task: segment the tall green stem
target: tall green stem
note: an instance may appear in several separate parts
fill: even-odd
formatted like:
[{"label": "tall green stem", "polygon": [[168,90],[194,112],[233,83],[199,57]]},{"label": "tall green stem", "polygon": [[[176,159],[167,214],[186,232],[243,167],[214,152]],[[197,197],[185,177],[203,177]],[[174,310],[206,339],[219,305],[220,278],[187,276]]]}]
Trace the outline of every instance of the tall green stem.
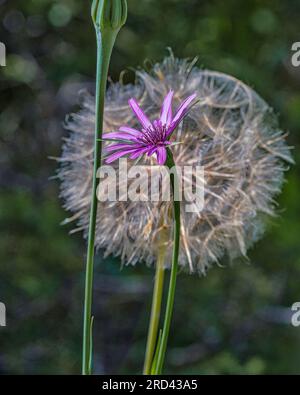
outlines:
[{"label": "tall green stem", "polygon": [[96,229],[97,215],[97,189],[99,182],[97,175],[98,168],[101,164],[101,156],[102,144],[101,140],[103,127],[104,103],[108,72],[111,54],[118,33],[120,29],[125,23],[127,16],[127,4],[126,0],[93,0],[91,10],[91,14],[96,33],[97,49],[97,65],[96,72],[95,117],[94,156],[91,199],[90,214],[86,266],[85,294],[84,307],[83,340],[82,374],[87,375],[92,373],[92,326],[93,322],[92,311],[93,278],[95,233]]},{"label": "tall green stem", "polygon": [[165,246],[162,246],[159,250],[156,266],[155,279],[153,294],[151,313],[149,328],[148,333],[146,351],[145,356],[144,369],[143,373],[146,375],[150,375],[151,373],[152,364],[157,338],[161,308],[162,298],[163,293],[164,275],[164,268],[165,250]]},{"label": "tall green stem", "polygon": [[111,43],[103,40],[108,38],[112,41],[111,37],[103,37],[98,29],[96,29],[97,47],[96,89],[95,120],[94,160],[92,188],[88,242],[87,250],[86,269],[85,291],[84,314],[83,343],[82,372],[84,375],[91,374],[92,348],[92,318],[91,314],[92,306],[93,278],[94,254],[94,248],[96,224],[97,212],[97,189],[99,181],[97,177],[97,171],[101,163],[101,155],[102,145],[101,140],[103,124],[104,100],[110,59],[114,40]]},{"label": "tall green stem", "polygon": [[97,188],[100,180],[97,177],[97,172],[101,162],[102,141],[101,141],[103,125],[104,105],[105,94],[107,82],[108,71],[111,55],[117,32],[106,31],[102,32],[98,26],[96,26],[97,56],[96,81],[95,104],[95,124],[94,147],[94,156],[93,175],[91,201],[88,241],[86,267],[85,293],[84,312],[83,344],[82,371],[83,374],[91,374],[92,352],[92,318],[91,314],[92,306],[93,278],[94,256],[94,249],[96,225],[98,200],[97,199]]},{"label": "tall green stem", "polygon": [[[179,244],[180,242],[180,202],[177,200],[175,200],[177,193],[176,187],[178,186],[178,182],[174,182],[176,181],[175,177],[177,177],[176,171],[170,175],[171,179],[171,184],[173,192],[173,219],[174,223],[173,234],[173,249],[172,262],[169,286],[166,308],[165,316],[162,334],[161,339],[159,346],[158,355],[154,372],[156,374],[161,374],[165,357],[172,315],[174,304],[176,282],[178,267]],[[168,149],[167,165],[169,169],[174,168],[175,171],[175,165],[171,151]]]}]

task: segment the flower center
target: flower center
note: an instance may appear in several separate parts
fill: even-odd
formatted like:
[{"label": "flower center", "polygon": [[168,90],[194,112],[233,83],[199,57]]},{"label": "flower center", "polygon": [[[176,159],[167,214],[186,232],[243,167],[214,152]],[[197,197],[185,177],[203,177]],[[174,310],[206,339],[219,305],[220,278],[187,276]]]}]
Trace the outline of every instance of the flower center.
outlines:
[{"label": "flower center", "polygon": [[165,143],[167,139],[167,127],[159,120],[155,120],[157,121],[154,121],[152,126],[147,129],[143,129],[143,135],[140,139],[140,140],[143,144],[148,145],[156,146],[165,145]]}]

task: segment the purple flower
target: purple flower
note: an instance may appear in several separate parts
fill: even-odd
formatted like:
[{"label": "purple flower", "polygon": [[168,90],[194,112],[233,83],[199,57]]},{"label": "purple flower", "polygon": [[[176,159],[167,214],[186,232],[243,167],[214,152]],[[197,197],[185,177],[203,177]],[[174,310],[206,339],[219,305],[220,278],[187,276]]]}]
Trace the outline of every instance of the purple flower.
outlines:
[{"label": "purple flower", "polygon": [[140,107],[136,100],[131,98],[128,103],[138,119],[141,125],[141,129],[139,130],[126,126],[120,127],[118,132],[107,133],[103,135],[103,139],[111,139],[119,142],[105,148],[106,152],[109,153],[105,161],[107,164],[116,160],[125,155],[129,155],[130,159],[136,159],[145,154],[151,156],[155,154],[159,165],[163,165],[167,157],[167,146],[171,144],[169,140],[172,133],[187,114],[191,104],[195,98],[196,94],[191,95],[184,100],[178,108],[174,117],[172,115],[172,102],[174,91],[169,91],[163,102],[159,119],[155,120],[151,122]]}]

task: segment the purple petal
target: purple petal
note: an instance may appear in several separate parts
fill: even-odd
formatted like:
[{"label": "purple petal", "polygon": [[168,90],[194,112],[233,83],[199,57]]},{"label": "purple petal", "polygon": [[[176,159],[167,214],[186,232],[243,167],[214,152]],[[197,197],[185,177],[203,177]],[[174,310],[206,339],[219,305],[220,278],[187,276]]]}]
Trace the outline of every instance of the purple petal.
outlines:
[{"label": "purple petal", "polygon": [[113,154],[108,156],[105,161],[106,164],[112,163],[114,161],[118,159],[123,156],[133,152],[133,151],[137,149],[133,148],[132,148],[130,149],[121,151],[113,153]]},{"label": "purple petal", "polygon": [[161,147],[157,147],[157,153],[156,151],[157,156],[157,160],[159,165],[164,165],[164,164],[166,161],[167,155],[166,148],[163,146],[159,146]]},{"label": "purple petal", "polygon": [[163,125],[168,125],[171,123],[172,117],[172,101],[174,93],[172,90],[166,95],[166,96],[163,102],[162,109],[161,108],[160,120]]},{"label": "purple petal", "polygon": [[155,147],[151,147],[150,150],[148,147],[148,150],[147,155],[150,156],[154,154],[157,150],[157,146],[153,146]]},{"label": "purple petal", "polygon": [[151,123],[140,107],[136,100],[132,98],[133,99],[130,99],[128,103],[137,117],[144,129],[147,129],[153,125]]},{"label": "purple petal", "polygon": [[106,147],[103,149],[107,152],[110,152],[118,150],[136,149],[140,147],[138,144],[132,144],[120,143],[116,143],[118,144],[113,144]]},{"label": "purple petal", "polygon": [[124,132],[132,135],[137,137],[141,137],[143,134],[142,132],[136,129],[126,126],[123,126],[119,128],[119,129],[120,132]]},{"label": "purple petal", "polygon": [[112,132],[110,133],[106,133],[102,135],[102,138],[105,139],[112,139],[125,140],[136,141],[137,139],[136,137],[131,134],[127,133],[119,132]]},{"label": "purple petal", "polygon": [[143,148],[136,149],[136,151],[131,154],[130,157],[132,159],[136,159],[140,156],[144,154],[148,151],[148,147]]},{"label": "purple petal", "polygon": [[169,136],[175,129],[187,113],[189,109],[190,108],[188,108],[197,95],[195,94],[193,94],[185,99],[181,104],[177,110],[177,111],[171,123],[170,129],[168,131],[167,135]]}]

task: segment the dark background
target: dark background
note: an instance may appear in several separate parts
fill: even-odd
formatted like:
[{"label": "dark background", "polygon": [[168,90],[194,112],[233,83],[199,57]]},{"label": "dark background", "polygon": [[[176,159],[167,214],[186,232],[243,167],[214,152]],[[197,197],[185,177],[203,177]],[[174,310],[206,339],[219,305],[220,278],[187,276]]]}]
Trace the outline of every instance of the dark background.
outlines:
[{"label": "dark background", "polygon": [[[82,86],[94,91],[95,59],[95,39],[90,17],[90,0],[34,0],[28,1],[0,0],[0,40],[7,45],[7,66],[0,68],[0,299],[7,306],[7,328],[0,327],[0,373],[37,374],[71,374],[80,372],[85,244],[80,235],[68,235],[72,227],[59,226],[66,215],[58,198],[59,184],[48,178],[55,175],[56,163],[47,157],[60,155],[65,114],[77,109],[77,92]],[[290,306],[300,299],[300,224],[299,220],[300,168],[296,164],[287,174],[287,182],[279,199],[279,217],[270,221],[265,237],[249,253],[249,262],[238,262],[233,266],[215,267],[203,278],[181,274],[178,279],[175,311],[166,364],[165,373],[220,373],[225,374],[300,373],[300,327],[293,327],[290,322]],[[250,85],[273,106],[279,117],[282,128],[290,132],[288,142],[295,147],[293,154],[297,164],[299,156],[300,92],[300,70],[291,66],[291,44],[299,40],[300,5],[298,0],[242,0],[213,1],[181,0],[129,0],[129,14],[127,23],[120,33],[113,53],[110,74],[116,81],[121,71],[128,68],[128,81],[133,79],[132,67],[142,66],[146,58],[150,62],[161,60],[167,53],[166,47],[170,46],[178,57],[199,57],[198,65],[232,74]],[[154,272],[141,263],[138,267],[120,269],[120,261],[96,257],[94,307],[96,318],[94,327],[95,373],[140,373],[142,368]]]}]

